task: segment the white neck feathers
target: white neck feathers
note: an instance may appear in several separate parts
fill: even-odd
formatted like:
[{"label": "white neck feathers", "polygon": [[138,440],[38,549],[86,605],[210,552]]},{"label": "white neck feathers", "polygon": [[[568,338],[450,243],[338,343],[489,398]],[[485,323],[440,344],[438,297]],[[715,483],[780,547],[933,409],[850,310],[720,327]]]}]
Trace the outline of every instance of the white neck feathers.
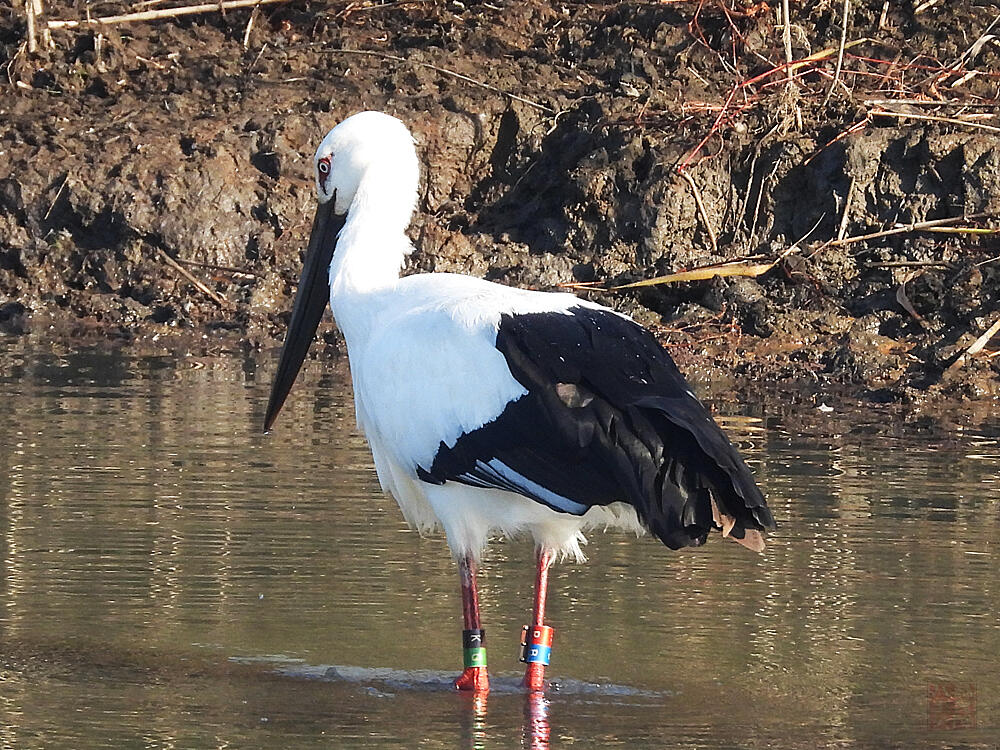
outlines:
[{"label": "white neck feathers", "polygon": [[330,267],[331,307],[338,325],[350,340],[352,333],[367,328],[367,320],[376,312],[365,305],[365,298],[392,288],[398,280],[406,257],[413,248],[405,233],[415,205],[411,186],[405,185],[387,169],[372,165],[365,173],[349,208],[346,222],[340,234]]}]

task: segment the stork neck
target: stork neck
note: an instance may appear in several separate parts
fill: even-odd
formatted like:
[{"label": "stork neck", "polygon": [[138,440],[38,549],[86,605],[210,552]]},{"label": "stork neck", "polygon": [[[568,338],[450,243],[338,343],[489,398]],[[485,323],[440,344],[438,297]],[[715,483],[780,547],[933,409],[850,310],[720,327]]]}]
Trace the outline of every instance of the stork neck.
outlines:
[{"label": "stork neck", "polygon": [[331,297],[371,292],[391,285],[397,281],[406,255],[409,249],[409,241],[401,231],[390,232],[378,224],[383,218],[377,215],[367,218],[362,215],[354,215],[353,208],[339,236],[330,268]]},{"label": "stork neck", "polygon": [[397,282],[407,254],[413,249],[405,233],[412,211],[413,200],[400,201],[398,191],[391,181],[373,179],[377,175],[368,175],[362,182],[348,211],[347,219],[340,233],[330,268],[331,306],[339,327],[348,335],[351,329],[359,330],[367,325],[365,317],[372,314],[359,298],[389,289]]},{"label": "stork neck", "polygon": [[403,191],[399,182],[392,173],[383,169],[369,168],[361,181],[348,210],[346,222],[341,231],[330,269],[331,284],[335,292],[363,292],[392,284],[397,280],[405,258],[412,248],[405,234],[413,211],[415,190]]}]

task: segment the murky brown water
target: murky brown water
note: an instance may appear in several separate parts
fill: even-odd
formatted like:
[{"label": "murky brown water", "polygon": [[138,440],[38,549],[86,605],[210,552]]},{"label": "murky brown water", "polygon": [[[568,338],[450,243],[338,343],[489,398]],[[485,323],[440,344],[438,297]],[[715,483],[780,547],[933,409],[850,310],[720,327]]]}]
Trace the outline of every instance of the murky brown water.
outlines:
[{"label": "murky brown water", "polygon": [[528,615],[532,582],[531,549],[526,541],[496,543],[484,567],[481,590],[496,688],[485,703],[445,690],[446,678],[458,673],[460,610],[456,573],[442,539],[421,539],[406,529],[393,502],[380,495],[365,445],[355,432],[345,367],[311,362],[273,435],[258,432],[271,371],[239,358],[131,357],[110,353],[33,351],[27,338],[0,343],[0,748],[393,747],[403,748],[618,747],[997,747],[1000,740],[1000,554],[1000,420],[979,430],[927,435],[906,426],[887,434],[875,426],[895,416],[867,407],[842,435],[823,427],[826,416],[814,408],[759,403],[726,420],[747,451],[781,526],[763,557],[717,539],[701,550],[676,555],[649,540],[596,534],[587,565],[560,565],[552,575],[550,613],[558,638],[551,675],[562,688],[533,703],[515,689],[519,632]]}]

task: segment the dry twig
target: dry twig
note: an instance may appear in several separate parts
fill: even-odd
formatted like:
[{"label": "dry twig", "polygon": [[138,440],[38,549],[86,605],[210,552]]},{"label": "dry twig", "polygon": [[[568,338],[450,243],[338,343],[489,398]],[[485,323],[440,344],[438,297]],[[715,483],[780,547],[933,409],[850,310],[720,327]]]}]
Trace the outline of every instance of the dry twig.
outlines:
[{"label": "dry twig", "polygon": [[68,182],[69,175],[68,171],[50,204],[50,205],[43,217],[43,221],[47,221],[49,218],[57,202]]},{"label": "dry twig", "polygon": [[927,325],[924,319],[919,314],[913,306],[906,293],[906,284],[924,273],[923,269],[908,272],[897,289],[896,294],[896,300],[903,308],[921,327],[926,329]]},{"label": "dry twig", "polygon": [[[781,252],[777,257],[768,261],[756,256],[729,261],[719,264],[714,264],[653,278],[607,288],[607,292],[681,282],[707,280],[717,277],[729,277],[738,276],[755,278],[766,273],[774,268],[789,255],[799,251],[801,246],[821,223],[824,217],[822,216],[804,236]],[[601,281],[559,284],[564,288],[600,288]]]},{"label": "dry twig", "polygon": [[28,52],[34,54],[38,48],[36,24],[36,17],[34,0],[24,0],[25,11],[27,20]]},{"label": "dry twig", "polygon": [[1000,21],[1000,14],[998,14],[986,29],[968,49],[964,53],[951,63],[942,71],[941,77],[954,73],[967,63],[972,61],[979,53],[986,43],[995,38],[991,33]]},{"label": "dry twig", "polygon": [[220,272],[244,278],[257,278],[257,274],[241,269],[232,267],[177,258],[176,261],[182,265],[203,268]]},{"label": "dry twig", "polygon": [[902,99],[898,98],[891,99],[881,98],[864,100],[864,106],[869,107],[877,107],[885,105],[901,105],[931,107],[957,107],[962,109],[975,108],[983,108],[994,109],[1000,104],[998,100],[975,101],[959,100],[938,100],[911,98]]},{"label": "dry twig", "polygon": [[255,22],[260,12],[259,9],[259,5],[255,5],[251,12],[245,28],[242,44],[245,51],[249,49],[250,36]]},{"label": "dry twig", "polygon": [[155,248],[156,252],[160,255],[167,264],[222,308],[229,309],[231,306],[227,300],[212,290],[194,276],[171,256],[160,248]]},{"label": "dry twig", "polygon": [[1000,333],[1000,317],[996,322],[968,348],[964,354],[968,357],[974,356],[984,349],[991,339],[998,333]]},{"label": "dry twig", "polygon": [[839,241],[844,239],[849,219],[851,206],[856,185],[857,177],[853,175],[845,198],[844,209],[838,231],[837,240]]},{"label": "dry twig", "polygon": [[688,183],[691,188],[697,208],[709,237],[712,253],[716,255],[718,250],[717,243],[717,237],[702,199],[699,189],[690,174],[686,171],[678,172]]},{"label": "dry twig", "polygon": [[917,267],[950,269],[953,268],[952,264],[944,261],[892,261],[888,262],[863,264],[863,267],[874,269],[905,268]]},{"label": "dry twig", "polygon": [[952,234],[981,235],[991,235],[1000,233],[1000,229],[984,227],[966,227],[927,227],[919,231],[931,233]]},{"label": "dry twig", "polygon": [[[41,31],[42,42],[46,48],[53,48],[54,46],[51,35],[51,31],[46,27]],[[44,14],[43,0],[32,0],[34,6],[34,10],[36,18],[41,18]]]},{"label": "dry twig", "polygon": [[1000,317],[996,322],[986,330],[987,331],[978,338],[958,357],[954,363],[947,368],[947,372],[951,372],[959,368],[970,358],[982,351],[992,338],[998,333],[1000,333]]},{"label": "dry twig", "polygon": [[[791,36],[791,29],[789,0],[782,0],[783,41],[785,54],[786,66],[790,69],[793,59],[793,54]],[[791,81],[789,77],[789,85],[791,85]]]},{"label": "dry twig", "polygon": [[[786,72],[788,82],[794,78],[793,74],[800,70],[830,57],[839,51],[834,47],[811,54],[800,60],[787,62],[735,85],[720,108],[716,117],[708,132],[686,156],[679,166],[678,171],[683,172],[706,144],[725,122],[732,120],[733,115],[750,106],[757,99],[752,96],[733,111],[730,108],[738,94],[781,72]],[[872,40],[867,37],[851,41],[844,46],[845,50]]]},{"label": "dry twig", "polygon": [[841,38],[839,48],[836,68],[833,80],[825,98],[822,106],[826,105],[833,93],[834,89],[839,81],[842,69],[848,28],[848,23],[850,11],[850,0],[844,0]]},{"label": "dry twig", "polygon": [[[889,229],[827,242],[823,247],[832,246],[841,246],[878,238],[900,234],[921,231],[929,231],[935,228],[944,227],[961,222],[990,216],[990,214],[979,213],[966,216],[946,218],[912,223],[904,226],[899,226]],[[967,229],[964,227],[952,229]]]},{"label": "dry twig", "polygon": [[940,122],[974,128],[994,133],[1000,134],[1000,127],[988,125],[957,118],[911,112],[900,112],[886,109],[883,107],[877,107],[871,111],[871,116],[884,116],[895,117],[901,119],[911,119]]},{"label": "dry twig", "polygon": [[887,27],[887,19],[889,8],[889,0],[884,0],[877,25],[878,30],[885,30]]},{"label": "dry twig", "polygon": [[53,20],[47,22],[47,29],[75,28],[92,25],[112,25],[125,23],[156,20],[187,15],[207,13],[217,11],[222,12],[233,9],[288,2],[288,0],[225,0],[219,2],[146,11],[78,20]]}]

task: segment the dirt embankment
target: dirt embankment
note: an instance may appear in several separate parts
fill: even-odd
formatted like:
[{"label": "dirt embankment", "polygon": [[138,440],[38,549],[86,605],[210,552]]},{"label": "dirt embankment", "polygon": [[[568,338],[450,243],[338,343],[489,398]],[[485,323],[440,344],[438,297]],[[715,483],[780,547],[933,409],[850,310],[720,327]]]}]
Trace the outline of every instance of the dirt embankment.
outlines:
[{"label": "dirt embankment", "polygon": [[[355,110],[381,108],[405,119],[419,138],[426,178],[413,230],[416,270],[456,270],[534,288],[597,282],[581,291],[659,328],[683,366],[754,381],[786,379],[861,387],[883,398],[998,395],[998,343],[949,367],[1000,315],[1000,242],[990,230],[1000,214],[1000,24],[993,2],[904,4],[853,0],[842,45],[843,3],[792,3],[787,49],[779,2],[550,3],[494,0],[487,2],[297,3],[163,20],[52,31],[54,45],[29,54],[21,3],[0,5],[0,214],[0,327],[10,332],[34,328],[145,340],[178,332],[231,331],[253,346],[271,346],[282,332],[311,215],[311,153],[327,128]],[[612,292],[607,287],[736,259],[743,259],[740,274]],[[49,2],[47,19],[83,18],[129,10],[124,3],[86,4]]]}]

